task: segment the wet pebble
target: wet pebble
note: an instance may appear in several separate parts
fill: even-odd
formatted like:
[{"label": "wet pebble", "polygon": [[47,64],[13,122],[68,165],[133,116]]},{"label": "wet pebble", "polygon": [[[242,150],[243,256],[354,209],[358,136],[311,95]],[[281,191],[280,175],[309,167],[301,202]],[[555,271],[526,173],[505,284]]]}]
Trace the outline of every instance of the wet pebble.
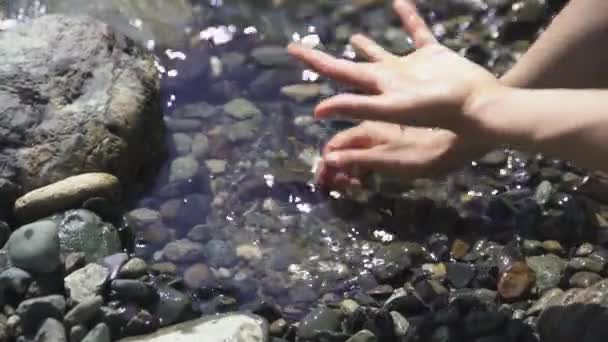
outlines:
[{"label": "wet pebble", "polygon": [[66,305],[65,298],[60,295],[51,295],[47,296],[28,299],[20,303],[15,312],[20,316],[22,325],[25,331],[31,331],[37,327],[44,320],[48,318],[53,318],[60,321],[62,320],[66,309]]},{"label": "wet pebble", "polygon": [[185,284],[190,288],[195,289],[208,285],[214,281],[214,275],[206,264],[198,263],[191,266],[186,269],[183,276]]},{"label": "wet pebble", "polygon": [[88,331],[86,327],[81,325],[77,325],[72,327],[69,332],[69,341],[72,342],[81,342],[84,338],[87,335]]},{"label": "wet pebble", "polygon": [[161,220],[161,216],[158,211],[147,208],[139,208],[129,212],[126,216],[127,219],[135,228],[146,227]]},{"label": "wet pebble", "polygon": [[605,262],[596,259],[588,258],[583,258],[577,257],[569,260],[567,264],[567,268],[577,271],[588,271],[592,272],[599,273],[603,271],[605,267]]},{"label": "wet pebble", "polygon": [[205,244],[204,249],[204,254],[207,260],[212,266],[217,267],[232,267],[238,260],[237,254],[235,249],[232,243],[222,240],[214,239]]},{"label": "wet pebble", "polygon": [[76,303],[83,302],[94,298],[99,294],[100,294],[110,275],[110,270],[103,266],[92,263],[70,274],[64,279],[65,287],[71,299]]},{"label": "wet pebble", "polygon": [[335,332],[339,331],[342,319],[342,315],[339,311],[325,307],[321,307],[313,310],[303,318],[300,324],[297,335],[301,339],[311,339],[318,335],[319,332]]},{"label": "wet pebble", "polygon": [[127,279],[116,279],[110,283],[111,290],[115,292],[118,297],[124,300],[137,302],[140,303],[147,303],[153,300],[154,291],[146,284],[141,281],[137,280]]},{"label": "wet pebble", "polygon": [[203,259],[205,249],[203,245],[186,239],[181,239],[169,243],[164,247],[163,252],[163,256],[168,260],[174,262],[195,262]]},{"label": "wet pebble", "polygon": [[524,262],[518,261],[508,266],[500,275],[497,287],[498,292],[503,299],[510,300],[518,299],[525,295],[528,291],[535,283],[536,277],[532,269]]},{"label": "wet pebble", "polygon": [[162,286],[157,289],[158,295],[158,302],[155,306],[154,313],[156,317],[158,317],[160,325],[165,326],[178,322],[186,313],[192,304],[189,296],[171,287],[166,286]]},{"label": "wet pebble", "polygon": [[68,342],[65,329],[61,322],[53,318],[47,318],[40,327],[34,339],[37,342]]},{"label": "wet pebble", "polygon": [[109,327],[104,323],[99,323],[88,332],[81,342],[111,342],[111,333]]},{"label": "wet pebble", "polygon": [[226,113],[231,116],[239,120],[251,119],[253,117],[261,115],[263,113],[253,103],[245,99],[241,98],[237,98],[225,104],[223,108]]},{"label": "wet pebble", "polygon": [[23,226],[12,233],[6,244],[9,261],[15,266],[27,271],[38,273],[45,273],[52,272],[57,269],[61,262],[60,257],[60,247],[57,224],[54,221],[44,220]]},{"label": "wet pebble", "polygon": [[476,272],[474,266],[470,264],[466,263],[446,263],[447,279],[453,287],[458,288],[463,288],[468,286],[475,276]]},{"label": "wet pebble", "polygon": [[121,278],[129,278],[133,279],[138,278],[142,276],[146,273],[147,269],[147,264],[144,259],[138,258],[132,258],[124,264],[120,269],[118,276]]},{"label": "wet pebble", "polygon": [[72,327],[78,325],[86,325],[98,314],[100,309],[103,304],[103,299],[100,295],[93,298],[82,302],[78,304],[74,307],[65,315],[64,320],[65,324],[69,327]]},{"label": "wet pebble", "polygon": [[588,272],[577,272],[569,279],[569,283],[571,287],[578,288],[587,288],[592,285],[600,281],[602,277],[596,273]]},{"label": "wet pebble", "polygon": [[256,48],[251,51],[251,57],[259,64],[263,66],[272,67],[284,67],[289,66],[292,62],[291,57],[287,53],[285,46],[262,46]]},{"label": "wet pebble", "polygon": [[564,274],[566,267],[566,261],[555,255],[551,254],[539,256],[534,256],[526,258],[526,262],[536,275],[536,288],[542,293],[547,290],[558,286]]},{"label": "wet pebble", "polygon": [[367,330],[361,330],[354,335],[349,338],[346,342],[376,342],[379,340],[378,339],[371,331]]},{"label": "wet pebble", "polygon": [[189,156],[179,157],[173,160],[170,166],[170,170],[169,179],[170,182],[183,181],[187,181],[193,179],[197,174],[199,170],[199,163],[193,158]]},{"label": "wet pebble", "polygon": [[27,290],[29,286],[32,281],[31,275],[27,272],[21,269],[15,267],[11,267],[0,273],[0,288],[4,290],[8,290],[18,295],[23,295]]}]

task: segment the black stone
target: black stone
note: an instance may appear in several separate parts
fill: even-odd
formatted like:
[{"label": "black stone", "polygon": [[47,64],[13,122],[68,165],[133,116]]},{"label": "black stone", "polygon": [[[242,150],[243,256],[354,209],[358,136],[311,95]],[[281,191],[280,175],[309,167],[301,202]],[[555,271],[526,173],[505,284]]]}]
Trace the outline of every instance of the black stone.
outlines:
[{"label": "black stone", "polygon": [[447,274],[447,279],[453,287],[458,288],[464,288],[468,286],[476,275],[476,271],[474,266],[467,263],[462,263],[457,262],[446,264]]}]

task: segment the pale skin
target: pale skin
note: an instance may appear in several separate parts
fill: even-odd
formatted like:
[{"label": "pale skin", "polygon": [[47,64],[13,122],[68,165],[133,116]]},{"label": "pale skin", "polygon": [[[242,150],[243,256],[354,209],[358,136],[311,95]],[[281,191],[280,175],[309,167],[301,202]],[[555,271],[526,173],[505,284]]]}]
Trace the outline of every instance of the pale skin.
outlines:
[{"label": "pale skin", "polygon": [[[362,176],[372,171],[396,174],[406,179],[436,176],[457,168],[502,144],[570,160],[585,168],[608,171],[608,163],[601,156],[608,152],[608,91],[596,89],[608,84],[608,70],[594,67],[608,58],[608,2],[604,0],[573,0],[516,66],[500,80],[484,69],[438,43],[431,31],[417,12],[413,3],[407,0],[395,0],[394,8],[418,49],[406,57],[394,56],[368,38],[359,34],[352,37],[351,44],[369,61],[361,63],[335,58],[325,53],[292,43],[288,49],[290,53],[321,74],[360,89],[364,94],[341,94],[321,102],[314,111],[318,119],[338,117],[363,120],[360,125],[339,133],[327,143],[317,177],[320,183],[333,187],[360,186]],[[561,47],[570,44],[580,48],[596,46],[591,56]],[[576,28],[587,34],[564,34],[572,22],[578,22]],[[581,13],[603,17],[596,20],[580,20]],[[559,89],[525,89],[534,87]]]}]

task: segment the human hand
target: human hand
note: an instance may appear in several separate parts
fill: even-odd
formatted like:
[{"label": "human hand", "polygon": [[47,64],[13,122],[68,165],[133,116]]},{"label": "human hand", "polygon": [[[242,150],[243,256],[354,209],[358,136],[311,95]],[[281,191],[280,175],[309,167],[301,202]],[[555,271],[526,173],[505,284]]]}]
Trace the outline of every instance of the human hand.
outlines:
[{"label": "human hand", "polygon": [[317,181],[320,185],[336,189],[358,188],[362,186],[364,178],[372,171],[399,176],[401,178],[407,180],[423,177],[431,177],[440,175],[458,168],[467,162],[481,156],[490,149],[485,146],[475,145],[450,131],[441,129],[433,130],[372,121],[364,121],[359,125],[336,134],[326,145],[324,151],[324,157],[317,169]]},{"label": "human hand", "polygon": [[367,94],[341,94],[325,100],[318,105],[315,111],[316,118],[343,117],[355,119],[382,121],[416,126],[445,128],[461,134],[471,134],[481,139],[489,134],[481,121],[466,108],[480,92],[490,92],[501,87],[497,79],[486,70],[438,43],[429,28],[418,14],[414,5],[406,0],[395,0],[394,8],[401,19],[406,30],[413,38],[417,51],[405,57],[396,56],[388,52],[371,40],[362,35],[356,35],[351,38],[352,45],[367,58],[370,62],[359,63],[333,57],[320,51],[308,48],[299,44],[292,44],[287,48],[291,54],[321,74],[358,88]]}]

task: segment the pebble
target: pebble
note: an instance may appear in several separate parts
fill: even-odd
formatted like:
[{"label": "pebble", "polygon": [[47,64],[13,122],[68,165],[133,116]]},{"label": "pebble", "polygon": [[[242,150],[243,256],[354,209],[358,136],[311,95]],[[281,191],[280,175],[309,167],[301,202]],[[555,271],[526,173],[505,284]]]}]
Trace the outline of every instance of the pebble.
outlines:
[{"label": "pebble", "polygon": [[351,299],[346,299],[340,302],[340,308],[342,312],[345,316],[353,315],[352,314],[361,306],[357,302]]},{"label": "pebble", "polygon": [[306,340],[315,338],[319,332],[334,332],[339,331],[342,318],[342,314],[339,311],[325,307],[321,307],[311,311],[311,312],[302,319],[297,334],[298,338]]},{"label": "pebble", "polygon": [[210,159],[204,162],[211,173],[211,174],[216,175],[224,173],[226,171],[228,162],[226,160],[214,159]]},{"label": "pebble", "polygon": [[189,156],[185,156],[183,157],[179,157],[173,160],[170,166],[170,170],[169,181],[172,182],[188,181],[194,178],[197,174],[199,170],[199,163],[193,158]]},{"label": "pebble", "polygon": [[421,269],[427,273],[434,279],[444,279],[447,275],[447,269],[445,264],[443,263],[439,263],[435,264],[422,264]]},{"label": "pebble", "polygon": [[588,272],[577,272],[569,279],[569,283],[571,287],[578,288],[587,288],[596,283],[600,281],[602,277],[596,273]]},{"label": "pebble", "polygon": [[254,244],[243,244],[236,247],[236,254],[237,256],[249,261],[257,261],[261,259],[263,255],[262,252],[258,246]]},{"label": "pebble", "polygon": [[190,288],[195,289],[208,285],[214,281],[214,275],[206,264],[198,263],[191,266],[186,269],[183,276],[185,284]]},{"label": "pebble", "polygon": [[526,258],[526,262],[536,275],[536,287],[539,291],[541,293],[549,289],[557,287],[563,276],[566,266],[566,262],[558,256],[551,254],[540,256],[534,256]]},{"label": "pebble", "polygon": [[446,263],[447,279],[453,287],[457,288],[463,288],[468,286],[475,276],[476,272],[474,266],[470,264],[466,263]]},{"label": "pebble", "polygon": [[177,268],[175,264],[168,262],[162,262],[160,263],[155,263],[151,265],[150,266],[150,270],[157,273],[162,274],[171,275],[175,275],[177,271]]},{"label": "pebble", "polygon": [[26,332],[34,330],[47,318],[53,318],[60,321],[63,319],[63,315],[65,314],[66,306],[65,298],[60,295],[51,295],[47,296],[28,299],[21,302],[17,308],[16,312],[20,317],[21,324]]},{"label": "pebble", "polygon": [[57,226],[53,221],[43,220],[23,226],[12,233],[6,245],[9,260],[12,265],[27,271],[35,273],[47,273],[55,271],[61,263],[60,256],[60,246]]},{"label": "pebble", "polygon": [[154,315],[158,317],[160,326],[166,326],[178,322],[186,313],[192,305],[190,298],[185,294],[171,287],[165,286],[160,286],[157,290],[158,296],[158,300],[154,310]]},{"label": "pebble", "polygon": [[168,260],[174,262],[195,262],[203,259],[205,249],[203,245],[186,239],[181,239],[169,243],[164,247],[163,252],[163,256]]},{"label": "pebble", "polygon": [[592,272],[599,273],[603,271],[605,267],[605,262],[590,258],[575,257],[569,260],[566,266],[570,269],[578,271],[588,271]]},{"label": "pebble", "polygon": [[212,267],[231,267],[235,265],[238,260],[237,254],[235,249],[232,243],[222,240],[215,239],[208,242],[207,243],[204,248],[204,253],[206,258]]},{"label": "pebble", "polygon": [[110,270],[103,266],[97,264],[91,263],[67,276],[64,281],[66,290],[67,290],[70,297],[75,303],[81,303],[93,299],[100,294],[110,274]]},{"label": "pebble", "polygon": [[272,67],[286,67],[291,65],[292,61],[291,57],[287,53],[285,46],[262,46],[253,49],[251,53],[251,57],[259,64],[263,66]]},{"label": "pebble", "polygon": [[462,240],[458,239],[457,239],[453,242],[450,254],[453,258],[457,259],[461,259],[465,257],[470,249],[470,244]]},{"label": "pebble", "polygon": [[347,340],[346,342],[376,342],[379,340],[378,339],[371,331],[367,330],[361,330]]},{"label": "pebble", "polygon": [[86,257],[85,253],[81,252],[74,252],[68,254],[65,259],[64,266],[66,274],[69,274],[85,266],[86,264]]},{"label": "pebble", "polygon": [[47,318],[40,327],[34,339],[37,342],[68,342],[66,334],[65,329],[62,323],[57,320],[53,318]]},{"label": "pebble", "polygon": [[174,147],[178,155],[187,155],[191,152],[192,148],[193,140],[191,136],[187,134],[183,133],[175,133],[172,137]]},{"label": "pebble", "polygon": [[254,117],[260,116],[262,113],[253,103],[245,99],[241,98],[237,98],[229,102],[224,105],[223,110],[229,115],[239,120],[243,120],[250,119]]},{"label": "pebble", "polygon": [[554,254],[558,255],[562,255],[565,254],[565,250],[559,242],[555,240],[545,240],[547,241],[543,241],[542,246],[545,251],[545,252]]},{"label": "pebble", "polygon": [[150,287],[146,284],[141,281],[137,280],[129,279],[116,279],[111,282],[110,287],[112,291],[114,291],[117,297],[126,301],[132,301],[144,304],[153,301],[153,297],[154,293]]},{"label": "pebble", "polygon": [[515,300],[520,298],[535,284],[535,275],[526,263],[517,261],[513,263],[502,272],[501,273],[497,287],[498,292],[503,299],[510,300]]},{"label": "pebble", "polygon": [[27,272],[21,269],[15,267],[11,267],[0,273],[0,289],[9,290],[18,295],[21,295],[25,294],[29,286],[32,281],[31,275]]},{"label": "pebble", "polygon": [[285,319],[281,318],[279,319],[278,319],[273,322],[272,323],[269,328],[269,331],[272,336],[282,336],[285,332],[289,324],[288,323]]},{"label": "pebble", "polygon": [[394,311],[391,311],[390,314],[392,318],[394,326],[394,330],[395,336],[399,337],[403,337],[406,336],[410,328],[410,322],[398,312]]},{"label": "pebble", "polygon": [[577,249],[575,253],[575,256],[578,257],[584,257],[589,255],[594,252],[594,248],[593,244],[589,243],[582,243]]},{"label": "pebble", "polygon": [[111,335],[109,327],[104,323],[99,323],[92,329],[86,335],[81,342],[111,342]]},{"label": "pebble", "polygon": [[206,135],[201,133],[197,133],[194,137],[192,141],[191,148],[192,156],[199,160],[204,159],[208,154],[210,149],[210,145],[209,140]]},{"label": "pebble", "polygon": [[321,94],[321,84],[308,83],[306,84],[298,84],[285,86],[281,88],[280,93],[290,98],[299,103],[304,102],[318,98]]},{"label": "pebble", "polygon": [[78,325],[86,325],[99,313],[100,309],[103,304],[103,298],[100,296],[96,296],[92,298],[75,305],[65,316],[64,321],[68,327],[72,327]]},{"label": "pebble", "polygon": [[120,181],[114,176],[106,173],[88,173],[66,178],[57,182],[32,191],[17,199],[14,206],[14,212],[17,218],[30,222],[50,215],[57,212],[79,206],[88,199],[96,197],[102,197],[118,201],[121,191]]},{"label": "pebble", "polygon": [[74,326],[70,329],[69,336],[69,341],[72,342],[81,342],[84,338],[87,335],[88,331],[86,327],[81,325],[76,325],[78,326]]},{"label": "pebble", "polygon": [[161,216],[158,211],[147,208],[139,208],[131,211],[126,215],[126,219],[127,219],[129,223],[137,229],[145,227],[158,222],[161,220]]},{"label": "pebble", "polygon": [[410,256],[406,252],[407,246],[399,242],[396,242],[389,245],[379,249],[379,250],[375,255],[373,261],[374,267],[372,271],[379,280],[388,280],[397,276],[411,267],[412,263]]},{"label": "pebble", "polygon": [[135,279],[145,275],[147,269],[147,265],[146,261],[140,258],[132,258],[126,262],[121,268],[118,274],[118,277],[123,278],[128,278]]},{"label": "pebble", "polygon": [[541,298],[536,301],[526,312],[527,315],[535,315],[543,311],[547,308],[553,306],[559,305],[562,300],[564,296],[564,291],[558,288],[554,288],[547,291],[543,294]]}]

